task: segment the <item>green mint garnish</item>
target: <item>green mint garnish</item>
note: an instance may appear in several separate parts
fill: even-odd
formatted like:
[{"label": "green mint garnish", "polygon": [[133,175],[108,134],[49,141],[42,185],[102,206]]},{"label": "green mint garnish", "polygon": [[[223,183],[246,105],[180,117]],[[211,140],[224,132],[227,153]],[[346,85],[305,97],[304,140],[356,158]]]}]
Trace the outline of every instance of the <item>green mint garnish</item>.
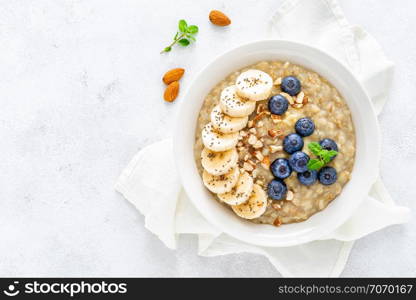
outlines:
[{"label": "green mint garnish", "polygon": [[308,162],[307,166],[309,170],[318,170],[324,166],[331,161],[331,158],[338,154],[338,152],[334,150],[329,150],[323,149],[319,143],[315,142],[312,142],[308,144],[309,151],[310,150],[315,156],[316,154],[317,158],[311,159]]},{"label": "green mint garnish", "polygon": [[314,154],[318,156],[320,153],[322,149],[321,145],[319,143],[315,142],[312,142],[308,144],[308,147],[310,151]]},{"label": "green mint garnish", "polygon": [[323,167],[324,166],[324,162],[318,159],[310,159],[308,162],[307,166],[309,170],[317,170]]},{"label": "green mint garnish", "polygon": [[178,43],[179,44],[184,47],[188,46],[191,42],[191,41],[195,42],[196,40],[195,36],[198,32],[199,31],[198,26],[194,25],[190,25],[188,26],[187,22],[184,20],[180,20],[178,24],[178,30],[175,35],[171,44],[163,49],[161,53],[169,52],[172,50],[172,46],[173,46]]}]

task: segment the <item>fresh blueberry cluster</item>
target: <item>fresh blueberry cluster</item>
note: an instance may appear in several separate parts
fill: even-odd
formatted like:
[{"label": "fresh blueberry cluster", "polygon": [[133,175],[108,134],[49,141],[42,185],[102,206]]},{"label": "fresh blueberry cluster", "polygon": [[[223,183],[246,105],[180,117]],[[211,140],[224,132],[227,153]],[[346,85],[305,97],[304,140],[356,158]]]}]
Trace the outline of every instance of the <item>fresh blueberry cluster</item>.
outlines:
[{"label": "fresh blueberry cluster", "polygon": [[[285,196],[287,192],[287,187],[284,180],[290,176],[293,171],[297,173],[297,177],[300,183],[307,186],[314,184],[317,180],[324,185],[330,185],[336,182],[337,178],[337,172],[333,167],[325,166],[318,171],[308,169],[308,163],[310,159],[309,155],[302,151],[304,144],[303,137],[311,136],[315,129],[315,123],[309,118],[305,117],[298,120],[295,125],[295,129],[296,133],[292,133],[286,136],[283,141],[283,150],[291,155],[288,159],[284,158],[278,158],[271,163],[270,169],[275,178],[268,185],[267,189],[269,197],[274,200],[282,200]],[[279,108],[280,113],[285,106],[284,97],[281,98],[276,95],[269,100],[269,108],[273,114],[272,108]],[[326,138],[318,142],[324,150],[333,150],[338,151],[338,146],[332,139]],[[290,81],[292,89],[286,89],[286,93],[296,91],[297,84],[296,81]]]}]

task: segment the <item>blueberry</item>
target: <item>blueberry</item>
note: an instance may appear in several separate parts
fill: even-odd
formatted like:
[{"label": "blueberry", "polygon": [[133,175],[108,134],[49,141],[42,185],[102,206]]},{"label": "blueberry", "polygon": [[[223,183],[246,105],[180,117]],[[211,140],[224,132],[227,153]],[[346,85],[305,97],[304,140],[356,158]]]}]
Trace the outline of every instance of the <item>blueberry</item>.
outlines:
[{"label": "blueberry", "polygon": [[275,177],[280,179],[284,179],[290,176],[292,172],[292,170],[287,159],[281,158],[277,158],[279,159],[274,160],[270,167],[270,169],[272,173]]},{"label": "blueberry", "polygon": [[302,173],[298,173],[297,176],[298,179],[301,184],[309,186],[316,182],[317,178],[317,171],[315,170],[308,170]]},{"label": "blueberry", "polygon": [[[327,138],[323,138],[319,143],[322,147],[324,149],[329,150],[333,150],[338,151],[338,147],[335,141],[331,139]],[[336,156],[336,155],[332,157],[331,158],[332,161]]]},{"label": "blueberry", "polygon": [[289,163],[293,171],[300,173],[304,172],[308,170],[307,165],[308,162],[310,158],[306,153],[299,151],[297,151],[291,155],[289,159]]},{"label": "blueberry", "polygon": [[281,115],[285,113],[287,111],[289,103],[287,99],[283,96],[279,94],[271,97],[268,102],[268,108],[271,113],[277,115]]},{"label": "blueberry", "polygon": [[275,200],[279,200],[283,199],[286,193],[287,193],[287,189],[286,184],[282,181],[277,179],[273,179],[275,180],[270,181],[267,187],[268,196],[272,199]]},{"label": "blueberry", "polygon": [[296,77],[292,76],[287,76],[282,79],[281,86],[282,91],[292,96],[296,95],[300,92],[301,88],[301,84],[299,80]]},{"label": "blueberry", "polygon": [[322,168],[321,168],[318,174],[319,181],[324,185],[330,185],[336,182],[337,178],[337,174],[336,170],[332,167],[324,167]]},{"label": "blueberry", "polygon": [[315,126],[313,121],[309,118],[305,117],[298,120],[295,124],[295,129],[297,133],[303,137],[309,136],[314,132]]},{"label": "blueberry", "polygon": [[304,144],[303,140],[301,136],[295,133],[291,133],[285,137],[283,143],[283,147],[286,152],[290,154],[294,153],[294,152],[302,150]]}]

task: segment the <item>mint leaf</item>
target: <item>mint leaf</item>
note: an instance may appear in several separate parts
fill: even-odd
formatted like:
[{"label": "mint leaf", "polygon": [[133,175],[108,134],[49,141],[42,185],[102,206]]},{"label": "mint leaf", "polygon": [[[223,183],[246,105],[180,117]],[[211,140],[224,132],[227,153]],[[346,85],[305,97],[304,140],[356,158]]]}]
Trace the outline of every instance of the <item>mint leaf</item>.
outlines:
[{"label": "mint leaf", "polygon": [[179,39],[178,43],[183,46],[188,46],[190,43],[191,42],[187,39],[184,38],[180,40]]},{"label": "mint leaf", "polygon": [[322,149],[320,156],[325,163],[326,164],[330,162],[332,157],[336,155],[337,155],[338,152],[334,150],[328,150],[324,149],[323,151]]},{"label": "mint leaf", "polygon": [[310,159],[307,164],[308,169],[311,170],[317,170],[324,166],[324,162],[320,160],[316,159]]},{"label": "mint leaf", "polygon": [[323,150],[320,155],[320,157],[323,161],[326,164],[330,162],[331,160],[331,156],[330,156],[328,151],[327,150]]},{"label": "mint leaf", "polygon": [[308,147],[312,153],[316,155],[317,159],[310,159],[307,165],[309,170],[318,170],[331,161],[332,157],[333,157],[338,154],[338,152],[334,150],[329,150],[323,149],[321,145],[316,142],[312,142],[308,144]]},{"label": "mint leaf", "polygon": [[312,142],[308,144],[308,148],[309,148],[311,152],[317,156],[319,156],[322,150],[323,150],[320,144],[316,142]]},{"label": "mint leaf", "polygon": [[186,21],[182,19],[183,20],[180,20],[178,25],[179,31],[183,32],[184,34],[187,30],[187,23]]},{"label": "mint leaf", "polygon": [[190,25],[187,29],[186,32],[191,34],[195,34],[198,33],[198,26],[194,25]]},{"label": "mint leaf", "polygon": [[328,151],[331,158],[334,156],[335,156],[339,153],[338,152],[334,150],[329,150],[331,151]]}]

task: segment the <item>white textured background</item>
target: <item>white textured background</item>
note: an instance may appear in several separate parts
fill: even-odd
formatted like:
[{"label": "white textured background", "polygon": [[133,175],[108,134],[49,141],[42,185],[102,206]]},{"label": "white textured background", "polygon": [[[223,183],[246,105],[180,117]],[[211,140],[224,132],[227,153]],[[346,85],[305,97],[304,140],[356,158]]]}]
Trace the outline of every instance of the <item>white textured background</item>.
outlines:
[{"label": "white textured background", "polygon": [[[208,1],[176,0],[129,1],[77,0],[66,1],[50,0],[0,0],[0,276],[280,276],[264,257],[246,254],[209,258],[197,257],[196,240],[190,236],[181,238],[178,251],[171,251],[143,227],[143,217],[111,188],[121,170],[141,147],[170,134],[178,103],[168,104],[162,100],[163,86],[161,76],[168,68],[180,66],[187,70],[181,84],[185,89],[193,76],[211,59],[224,51],[241,43],[266,37],[268,21],[280,3],[276,0],[259,1],[255,0]],[[415,1],[344,0],[340,3],[351,23],[360,24],[378,40],[391,60],[396,63],[396,71],[390,100],[380,118],[384,141],[381,171],[387,187],[398,203],[415,209],[416,127],[416,55],[416,34]],[[410,223],[403,226],[393,226],[356,242],[343,276],[416,276],[416,221]],[[174,34],[177,22],[182,17],[201,28],[197,43],[185,49],[175,48],[168,56],[158,54]],[[206,17],[211,9],[224,10],[234,22],[229,28],[213,28]]]}]

